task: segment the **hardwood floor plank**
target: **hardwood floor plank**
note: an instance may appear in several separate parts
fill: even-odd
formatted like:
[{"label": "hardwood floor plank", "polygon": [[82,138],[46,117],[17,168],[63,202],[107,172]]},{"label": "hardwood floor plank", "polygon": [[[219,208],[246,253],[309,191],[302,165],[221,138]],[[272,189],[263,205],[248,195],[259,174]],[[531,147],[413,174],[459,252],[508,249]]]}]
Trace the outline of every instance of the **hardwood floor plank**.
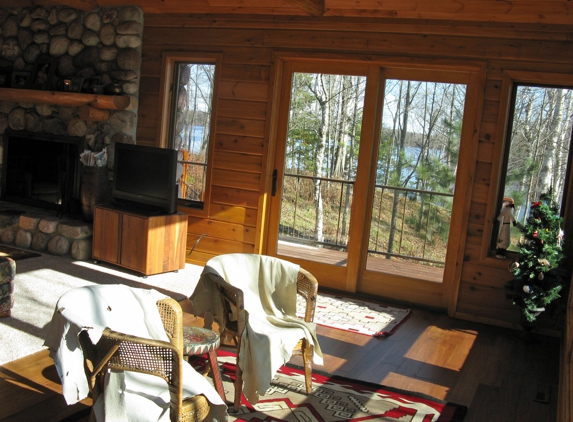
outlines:
[{"label": "hardwood floor plank", "polygon": [[[492,422],[510,422],[514,419],[499,419],[502,418],[507,418],[507,409],[498,409],[497,402],[501,388],[488,386],[480,384],[476,390],[475,397],[470,406],[464,422],[483,422],[487,421]],[[511,407],[511,402],[506,404]]]},{"label": "hardwood floor plank", "polygon": [[90,398],[69,407],[62,396],[61,385],[53,362],[46,349],[27,357],[8,363],[0,367],[0,421],[37,421],[56,422],[92,405]]},{"label": "hardwood floor plank", "polygon": [[380,369],[380,365],[386,364],[388,368],[395,368],[391,370],[397,370],[398,366],[384,363],[386,356],[392,351],[394,347],[397,347],[398,343],[389,339],[372,339],[367,345],[362,347],[357,354],[348,357],[349,374],[354,378],[358,378],[367,377],[369,373],[376,372],[382,378],[387,375],[387,372]]}]

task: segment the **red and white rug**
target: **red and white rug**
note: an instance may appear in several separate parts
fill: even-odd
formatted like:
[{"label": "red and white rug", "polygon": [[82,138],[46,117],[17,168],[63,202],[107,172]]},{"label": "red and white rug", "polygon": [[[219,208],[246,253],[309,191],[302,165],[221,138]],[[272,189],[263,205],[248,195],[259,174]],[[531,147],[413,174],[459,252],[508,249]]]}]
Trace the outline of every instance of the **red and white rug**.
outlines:
[{"label": "red and white rug", "polygon": [[[306,394],[303,370],[283,366],[273,379],[271,387],[256,405],[249,404],[244,398],[238,413],[229,415],[229,421],[270,422],[301,422],[370,421],[376,420],[390,422],[462,422],[467,412],[467,408],[415,393],[396,390],[376,384],[362,382],[345,378],[313,374],[313,392],[310,396]],[[227,400],[232,401],[234,393],[233,381],[235,368],[234,363],[235,358],[224,352],[219,354],[219,362],[222,366],[222,373]]]},{"label": "red and white rug", "polygon": [[[314,322],[319,325],[355,332],[376,337],[383,336],[388,336],[394,333],[397,328],[411,315],[411,309],[398,308],[385,306],[370,302],[363,301],[358,299],[319,293],[317,300]],[[305,303],[303,299],[299,298],[297,302],[297,315],[303,318],[305,310]]]}]

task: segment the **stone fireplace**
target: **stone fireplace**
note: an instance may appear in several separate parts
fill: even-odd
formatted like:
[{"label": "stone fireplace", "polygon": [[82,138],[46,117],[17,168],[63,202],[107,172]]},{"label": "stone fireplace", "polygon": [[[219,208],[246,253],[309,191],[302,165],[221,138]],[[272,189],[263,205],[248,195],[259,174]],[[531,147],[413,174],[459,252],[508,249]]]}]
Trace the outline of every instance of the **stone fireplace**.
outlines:
[{"label": "stone fireplace", "polygon": [[[91,225],[75,219],[81,216],[80,195],[82,170],[78,155],[85,150],[100,151],[107,147],[109,163],[113,160],[114,144],[118,142],[135,143],[136,135],[143,27],[143,12],[132,5],[104,7],[89,11],[63,6],[28,5],[20,8],[0,8],[0,76],[5,79],[0,88],[0,119],[0,155],[3,159],[0,174],[0,243],[57,255],[71,255],[77,260],[91,257]],[[95,105],[79,97],[86,94],[106,97],[110,91],[101,88],[120,85],[121,97],[129,97],[127,108],[109,107],[109,114],[88,112]],[[42,86],[34,82],[41,65],[50,63],[48,80]],[[29,76],[25,87],[12,83],[14,73]],[[66,92],[66,82],[74,81],[64,101],[58,94]],[[98,104],[105,103],[98,98],[93,101]],[[44,209],[37,215],[38,206]]]},{"label": "stone fireplace", "polygon": [[19,131],[7,130],[4,135],[3,162],[0,199],[11,202],[24,204],[41,208],[58,210],[61,215],[67,214],[72,216],[80,197],[80,185],[81,165],[79,161],[79,155],[83,148],[83,138],[59,135],[42,134]]}]

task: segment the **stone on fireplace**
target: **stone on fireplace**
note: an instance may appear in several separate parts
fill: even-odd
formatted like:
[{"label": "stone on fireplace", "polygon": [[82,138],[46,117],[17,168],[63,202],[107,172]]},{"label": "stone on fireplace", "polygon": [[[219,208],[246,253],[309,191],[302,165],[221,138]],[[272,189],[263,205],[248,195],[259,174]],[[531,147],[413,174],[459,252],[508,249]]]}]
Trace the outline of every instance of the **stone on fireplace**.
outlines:
[{"label": "stone on fireplace", "polygon": [[92,239],[93,229],[92,225],[79,220],[68,218],[60,218],[54,215],[48,210],[36,209],[28,207],[24,210],[19,210],[15,207],[20,205],[9,203],[0,203],[0,243],[11,245],[23,249],[27,249],[59,256],[67,256],[77,260],[88,260],[92,258]]}]

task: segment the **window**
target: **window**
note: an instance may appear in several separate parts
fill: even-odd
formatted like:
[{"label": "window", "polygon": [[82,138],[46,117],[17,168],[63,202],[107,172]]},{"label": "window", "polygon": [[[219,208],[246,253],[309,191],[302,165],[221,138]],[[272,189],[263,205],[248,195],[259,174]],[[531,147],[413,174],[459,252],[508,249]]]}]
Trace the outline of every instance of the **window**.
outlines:
[{"label": "window", "polygon": [[[554,199],[561,205],[561,213],[565,210],[565,204],[570,157],[569,152],[572,140],[573,89],[521,83],[517,83],[513,86],[505,158],[505,171],[502,177],[498,210],[513,204],[513,216],[516,221],[524,223],[527,218],[531,202],[537,201],[542,193],[552,190]],[[498,220],[492,238],[492,248],[498,248],[498,255],[503,256],[503,250],[518,251],[519,231],[510,229],[509,245],[500,242],[503,236],[499,236],[501,224]]]},{"label": "window", "polygon": [[218,77],[222,55],[215,53],[163,52],[162,61],[162,79],[160,87],[159,106],[161,117],[158,128],[159,146],[176,149],[179,153],[178,158],[179,205],[189,207],[188,211],[201,216],[209,211],[204,205],[209,203],[210,187],[209,181],[213,159],[215,114],[217,97]]},{"label": "window", "polygon": [[215,70],[215,64],[205,63],[176,62],[174,66],[172,107],[169,146],[179,151],[179,166],[178,170],[179,184],[179,199],[192,202],[203,203],[206,185],[212,114]]}]

